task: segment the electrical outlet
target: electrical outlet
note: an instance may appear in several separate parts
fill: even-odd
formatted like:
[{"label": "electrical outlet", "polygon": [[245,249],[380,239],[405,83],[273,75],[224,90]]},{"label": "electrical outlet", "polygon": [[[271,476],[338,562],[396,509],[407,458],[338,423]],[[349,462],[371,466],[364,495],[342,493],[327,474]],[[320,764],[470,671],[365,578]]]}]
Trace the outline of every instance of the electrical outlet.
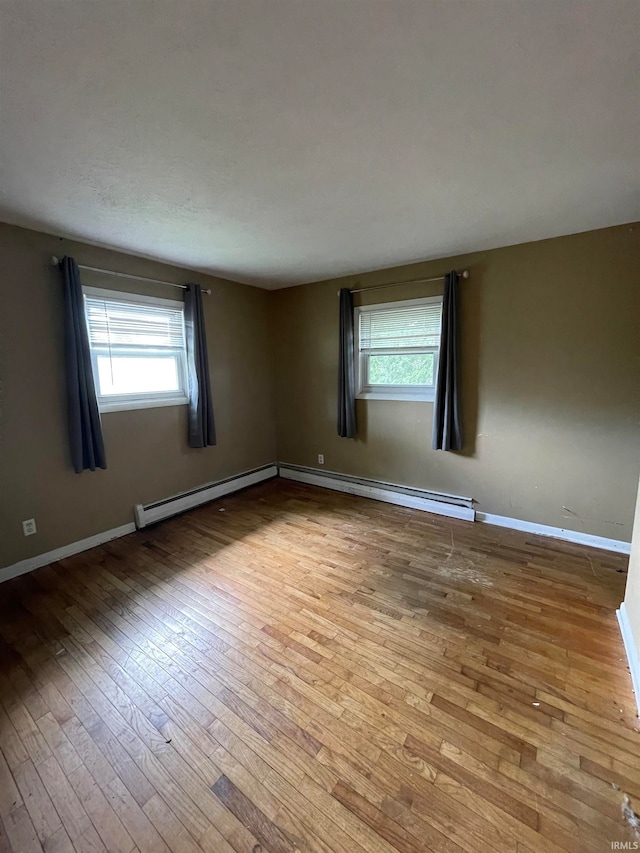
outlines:
[{"label": "electrical outlet", "polygon": [[37,531],[35,519],[31,518],[33,519],[23,520],[22,524],[24,536],[29,536],[35,534]]},{"label": "electrical outlet", "polygon": [[319,453],[317,458],[319,464],[324,465],[324,454],[320,453]]}]

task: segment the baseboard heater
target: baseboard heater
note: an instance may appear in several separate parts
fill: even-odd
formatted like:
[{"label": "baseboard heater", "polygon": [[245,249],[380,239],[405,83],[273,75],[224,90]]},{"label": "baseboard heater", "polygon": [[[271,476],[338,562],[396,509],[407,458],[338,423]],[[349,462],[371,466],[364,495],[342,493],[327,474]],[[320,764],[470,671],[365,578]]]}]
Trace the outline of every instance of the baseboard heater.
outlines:
[{"label": "baseboard heater", "polygon": [[291,480],[377,500],[442,515],[472,521],[476,520],[472,498],[424,490],[391,483],[353,476],[280,462],[278,466],[280,477]]},{"label": "baseboard heater", "polygon": [[255,484],[278,476],[277,463],[273,463],[214,482],[209,483],[195,489],[175,495],[163,500],[145,505],[139,504],[134,507],[136,527],[139,529],[213,500]]}]

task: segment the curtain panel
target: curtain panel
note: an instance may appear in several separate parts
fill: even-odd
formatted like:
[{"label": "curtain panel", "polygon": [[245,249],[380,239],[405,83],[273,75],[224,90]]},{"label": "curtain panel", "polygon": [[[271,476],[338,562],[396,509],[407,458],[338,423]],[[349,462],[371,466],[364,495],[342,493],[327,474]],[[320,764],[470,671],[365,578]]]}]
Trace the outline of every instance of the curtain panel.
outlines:
[{"label": "curtain panel", "polygon": [[66,256],[59,264],[63,282],[65,363],[68,406],[68,427],[71,458],[75,472],[80,473],[85,470],[107,469],[101,421],[96,395],[82,289],[79,269],[73,258]]},{"label": "curtain panel", "polygon": [[200,285],[188,284],[184,293],[185,314],[185,325],[189,388],[188,437],[189,446],[193,448],[202,448],[216,445],[216,437],[210,379],[208,354],[202,294]]},{"label": "curtain panel", "polygon": [[458,326],[458,288],[459,276],[454,270],[445,276],[440,347],[433,425],[432,448],[436,450],[459,451],[463,446],[463,438],[459,399],[460,393],[458,370],[459,333]]},{"label": "curtain panel", "polygon": [[337,429],[339,437],[354,438],[357,433],[355,401],[354,339],[353,296],[349,289],[343,287],[340,291],[339,312],[339,361]]}]

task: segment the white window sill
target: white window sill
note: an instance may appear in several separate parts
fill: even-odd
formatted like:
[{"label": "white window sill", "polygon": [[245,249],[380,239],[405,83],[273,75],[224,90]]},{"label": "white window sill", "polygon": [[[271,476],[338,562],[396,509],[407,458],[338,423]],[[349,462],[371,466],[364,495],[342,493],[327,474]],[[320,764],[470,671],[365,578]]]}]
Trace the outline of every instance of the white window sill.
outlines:
[{"label": "white window sill", "polygon": [[384,400],[405,401],[428,402],[433,402],[435,398],[435,392],[425,393],[399,393],[380,391],[373,391],[369,392],[362,392],[356,395],[356,399],[367,400]]},{"label": "white window sill", "polygon": [[99,411],[102,413],[131,410],[162,407],[183,405],[187,405],[189,401],[187,397],[183,395],[177,395],[172,397],[158,398],[119,400],[108,401],[103,399],[98,401]]}]

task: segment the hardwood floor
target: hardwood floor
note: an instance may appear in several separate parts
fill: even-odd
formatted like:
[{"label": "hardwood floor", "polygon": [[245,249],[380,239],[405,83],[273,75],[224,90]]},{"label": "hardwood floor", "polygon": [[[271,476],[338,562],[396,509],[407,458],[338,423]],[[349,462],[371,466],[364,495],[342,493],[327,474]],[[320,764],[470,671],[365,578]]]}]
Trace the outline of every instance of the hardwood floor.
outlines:
[{"label": "hardwood floor", "polygon": [[493,527],[454,520],[276,480],[1,585],[0,589],[0,851],[212,851],[216,853],[390,853],[394,851],[515,851],[605,851],[614,842],[636,840],[620,814],[623,795],[640,804],[640,740],[629,676],[614,612],[623,594],[627,558]]}]

